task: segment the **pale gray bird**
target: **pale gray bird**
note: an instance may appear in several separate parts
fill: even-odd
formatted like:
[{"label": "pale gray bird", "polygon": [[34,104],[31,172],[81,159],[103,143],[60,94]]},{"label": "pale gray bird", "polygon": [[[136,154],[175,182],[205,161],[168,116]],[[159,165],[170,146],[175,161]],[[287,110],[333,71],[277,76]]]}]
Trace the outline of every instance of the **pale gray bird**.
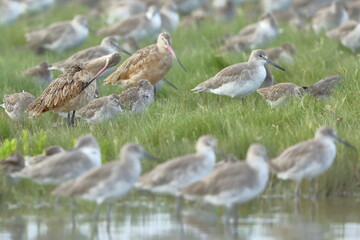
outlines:
[{"label": "pale gray bird", "polygon": [[27,33],[25,35],[27,41],[30,47],[38,53],[42,53],[46,50],[50,50],[59,53],[61,53],[67,50],[75,47],[83,43],[87,38],[89,34],[88,25],[87,19],[83,16],[78,15],[73,18],[73,21],[65,21],[54,23],[47,27],[46,28]]},{"label": "pale gray bird", "polygon": [[350,20],[343,23],[337,27],[326,32],[326,35],[331,39],[337,41],[339,41],[356,28],[356,27],[359,23],[357,21],[353,20]]},{"label": "pale gray bird", "polygon": [[112,94],[111,95],[91,100],[87,105],[76,112],[76,116],[77,116],[83,119],[89,123],[98,123],[112,119],[123,112],[123,110],[121,106],[120,105],[120,99],[118,95]]},{"label": "pale gray bird", "polygon": [[25,111],[30,104],[35,100],[35,98],[31,93],[23,91],[23,92],[11,94],[5,94],[3,98],[3,102],[0,106],[4,108],[7,114],[12,120],[19,121],[28,116],[28,115]]},{"label": "pale gray bird", "polygon": [[272,48],[270,48],[265,50],[267,54],[268,58],[272,59],[272,60],[280,62],[288,65],[293,64],[296,51],[295,47],[291,44],[289,43],[285,43],[278,47]]},{"label": "pale gray bird", "polygon": [[8,25],[11,24],[23,14],[25,13],[26,9],[26,4],[17,1],[11,0],[4,0],[0,1],[0,24],[4,25]]},{"label": "pale gray bird", "polygon": [[32,68],[27,69],[24,73],[24,74],[26,77],[30,77],[33,81],[42,85],[47,85],[52,81],[53,77],[51,70],[49,70],[49,66],[50,67],[48,63],[44,61],[42,61],[36,66]]},{"label": "pale gray bird", "polygon": [[29,168],[25,168],[21,171],[12,175],[14,177],[25,178],[30,179],[40,184],[47,184],[58,185],[64,182],[77,177],[83,174],[93,168],[101,165],[101,156],[99,144],[95,138],[90,133],[79,138],[76,143],[74,148],[68,151],[61,152],[48,157],[46,161],[43,161]]},{"label": "pale gray bird", "polygon": [[270,165],[279,179],[296,181],[295,196],[297,198],[299,194],[299,189],[302,179],[310,179],[311,183],[310,192],[313,198],[316,196],[315,187],[315,178],[320,175],[330,168],[336,156],[336,147],[335,142],[341,142],[346,146],[355,149],[351,144],[337,136],[335,130],[327,126],[322,126],[315,132],[315,138],[297,144],[288,148],[277,157],[272,160]]},{"label": "pale gray bird", "polygon": [[197,93],[200,92],[208,92],[213,93],[218,95],[222,95],[229,96],[233,98],[238,97],[244,97],[249,95],[256,91],[261,85],[264,81],[266,76],[266,70],[264,66],[266,64],[270,64],[284,71],[284,69],[275,63],[270,60],[267,56],[265,51],[257,49],[252,51],[248,61],[232,65],[223,69],[213,77],[201,83],[192,90]]},{"label": "pale gray bird", "polygon": [[66,151],[61,147],[56,145],[54,146],[50,146],[45,149],[43,154],[36,155],[34,156],[24,156],[25,164],[26,167],[30,167],[43,161],[46,161],[49,157],[58,153]]},{"label": "pale gray bird", "polygon": [[237,212],[236,205],[245,203],[255,198],[265,190],[268,182],[270,173],[269,170],[267,153],[266,148],[259,144],[253,144],[249,147],[246,158],[246,161],[241,161],[223,166],[215,169],[204,178],[182,189],[181,192],[182,196],[186,199],[193,200],[200,200],[219,206],[225,206],[227,209],[225,217],[226,222],[228,222],[230,218],[230,213],[233,212],[236,222],[237,218]]},{"label": "pale gray bird", "polygon": [[[52,194],[58,196],[75,197],[90,201],[96,201],[98,207],[96,208],[94,216],[97,220],[100,205],[105,202],[111,202],[124,196],[131,190],[141,174],[141,167],[140,158],[154,158],[153,156],[146,152],[144,148],[140,145],[135,143],[128,143],[123,146],[120,152],[119,161],[113,161],[91,170],[85,174],[73,180],[66,182],[54,190]],[[108,213],[110,215],[110,209]]]},{"label": "pale gray bird", "polygon": [[173,31],[176,29],[178,24],[179,24],[180,18],[177,8],[176,4],[172,2],[167,2],[162,6],[160,10],[161,22],[162,25],[161,30],[162,31],[172,32]]},{"label": "pale gray bird", "polygon": [[269,103],[271,107],[276,107],[287,102],[285,101],[290,97],[302,97],[305,92],[304,88],[292,83],[279,83],[269,87],[261,88],[257,89],[257,92]]},{"label": "pale gray bird", "polygon": [[132,112],[133,113],[140,113],[142,112],[150,106],[154,101],[154,86],[147,80],[140,80],[138,86],[129,88],[121,93],[120,95],[119,93],[119,101],[121,106],[124,110],[128,110]]}]

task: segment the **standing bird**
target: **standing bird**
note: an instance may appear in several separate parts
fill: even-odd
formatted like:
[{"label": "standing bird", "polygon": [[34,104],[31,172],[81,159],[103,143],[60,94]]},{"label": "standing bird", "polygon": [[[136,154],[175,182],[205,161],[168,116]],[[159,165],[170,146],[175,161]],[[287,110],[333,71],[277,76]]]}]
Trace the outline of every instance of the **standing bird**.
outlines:
[{"label": "standing bird", "polygon": [[[57,196],[76,197],[90,201],[96,201],[98,205],[95,211],[94,217],[97,219],[100,205],[104,202],[111,202],[126,195],[131,190],[141,174],[141,167],[140,158],[155,158],[145,151],[143,147],[135,143],[128,143],[121,148],[120,155],[120,160],[111,162],[99,167],[93,169],[76,179],[66,182],[54,190],[52,194]],[[109,207],[108,217],[110,213],[110,209]]]},{"label": "standing bird", "polygon": [[337,27],[343,23],[349,20],[349,16],[347,11],[343,2],[333,1],[332,4],[327,7],[323,8],[316,12],[315,16],[311,19],[312,29],[317,33],[319,33],[324,30],[327,31],[329,30]]},{"label": "standing bird", "polygon": [[25,111],[28,107],[35,99],[35,98],[31,93],[23,91],[23,92],[11,94],[5,94],[3,98],[3,102],[0,106],[4,108],[8,116],[13,120],[18,121],[23,119],[27,114]]},{"label": "standing bird", "polygon": [[314,139],[308,140],[297,144],[288,148],[276,158],[272,160],[270,165],[275,173],[277,173],[277,178],[285,180],[292,180],[296,181],[295,196],[297,198],[299,194],[299,189],[302,179],[310,179],[311,183],[310,194],[311,192],[314,199],[316,194],[315,189],[315,178],[325,172],[332,164],[336,155],[336,146],[334,142],[338,141],[342,143],[346,146],[355,149],[351,144],[340,138],[336,134],[335,130],[327,126],[322,126],[316,131]]},{"label": "standing bird", "polygon": [[43,29],[38,30],[33,32],[26,33],[25,36],[30,48],[34,49],[38,53],[42,53],[46,50],[54,51],[58,53],[62,53],[66,50],[73,48],[83,43],[87,38],[89,34],[88,25],[87,19],[83,16],[78,15],[73,18],[73,21],[66,21],[55,23]]},{"label": "standing bird", "polygon": [[31,167],[25,168],[23,170],[12,175],[14,177],[25,178],[30,179],[40,184],[47,184],[58,185],[83,174],[92,168],[97,167],[101,165],[101,157],[100,148],[98,142],[92,135],[88,134],[79,138],[76,143],[74,148],[68,151],[65,151],[49,156],[46,161],[43,161]]},{"label": "standing bird", "polygon": [[147,4],[142,1],[136,0],[124,0],[120,1],[114,1],[108,2],[108,6],[105,11],[106,13],[106,23],[109,25],[114,23],[118,21],[122,21],[127,19],[137,14],[144,13],[146,12],[146,5]]},{"label": "standing bird", "polygon": [[51,70],[49,70],[49,66],[47,62],[43,61],[39,63],[40,64],[32,68],[27,69],[24,73],[25,77],[29,77],[34,81],[42,85],[46,85],[50,83],[52,81],[53,77]]},{"label": "standing bird", "polygon": [[106,37],[102,40],[100,45],[91,47],[77,52],[68,58],[53,64],[52,65],[52,69],[54,69],[62,71],[62,72],[66,70],[77,63],[88,61],[107,55],[111,54],[115,52],[119,51],[123,52],[128,55],[132,55],[131,54],[120,46],[119,45],[116,39],[112,37]]},{"label": "standing bird", "polygon": [[158,36],[157,43],[146,47],[137,51],[130,57],[114,72],[104,80],[104,84],[117,84],[125,86],[137,86],[140,80],[147,79],[153,86],[164,77],[173,65],[173,60],[174,58],[178,61],[182,68],[186,71],[186,70],[177,57],[171,45],[171,38],[169,34],[164,32]]},{"label": "standing bird", "polygon": [[269,103],[271,107],[276,107],[280,105],[285,103],[289,96],[290,97],[301,97],[305,92],[304,88],[296,85],[292,83],[279,83],[269,87],[261,88],[257,89],[257,92]]},{"label": "standing bird", "polygon": [[229,96],[233,98],[238,97],[242,97],[242,98],[251,94],[257,90],[265,80],[266,74],[265,64],[270,64],[284,71],[284,69],[269,59],[268,58],[264,50],[253,50],[249,58],[248,62],[244,62],[232,65],[227,67],[223,69],[213,77],[201,83],[193,89],[191,90],[197,92],[208,92],[213,93],[219,95],[224,95]]},{"label": "standing bird", "polygon": [[253,199],[262,193],[265,189],[269,179],[269,170],[267,153],[266,148],[259,144],[253,144],[248,148],[246,160],[224,165],[217,168],[204,178],[182,189],[181,192],[185,199],[194,200],[201,200],[216,205],[224,206],[227,208],[225,220],[228,224],[232,210],[235,217],[235,222],[237,219],[237,212],[236,205],[245,203]]},{"label": "standing bird", "polygon": [[99,123],[113,118],[122,113],[123,111],[122,107],[120,105],[120,99],[118,95],[112,94],[111,95],[91,100],[86,106],[77,111],[76,116],[80,117],[89,123]]},{"label": "standing bird", "polygon": [[196,144],[196,153],[182,156],[171,159],[159,165],[154,169],[142,176],[135,186],[140,189],[148,190],[155,193],[160,193],[173,195],[178,197],[177,199],[176,208],[176,214],[179,215],[181,208],[181,200],[178,196],[180,189],[203,178],[214,168],[216,160],[215,152],[218,151],[216,147],[217,142],[213,137],[205,135],[199,138]]},{"label": "standing bird", "polygon": [[176,4],[172,2],[168,2],[163,5],[160,11],[161,21],[162,26],[162,30],[165,31],[171,32],[174,31],[179,23],[180,19],[179,13],[178,13]]},{"label": "standing bird", "polygon": [[118,22],[106,27],[102,28],[98,30],[98,34],[110,36],[113,36],[119,40],[126,40],[130,38],[136,42],[150,37],[155,36],[161,31],[161,19],[159,10],[159,6],[150,6],[147,12],[138,14],[131,17],[125,20]]},{"label": "standing bird", "polygon": [[[116,65],[120,61],[121,57],[119,53],[115,51],[115,53],[89,61],[75,64],[65,72],[58,76],[58,78],[52,81],[49,85],[43,92],[27,109],[28,112],[32,113],[32,116],[37,116],[45,112],[50,111],[63,112],[68,113],[68,125],[74,125],[75,111],[80,109],[85,106],[88,102],[94,98],[96,87],[96,81],[94,81],[98,76],[108,68]],[[72,116],[70,116],[70,112],[72,112]]]},{"label": "standing bird", "polygon": [[326,32],[326,35],[331,39],[337,41],[341,41],[342,37],[343,38],[349,33],[354,30],[359,23],[357,21],[353,20],[350,20],[343,23],[336,28],[330,30]]},{"label": "standing bird", "polygon": [[279,61],[286,64],[292,64],[294,61],[294,57],[296,52],[295,48],[292,44],[288,43],[285,43],[280,46],[275,48],[266,49],[267,56],[271,59],[275,61]]},{"label": "standing bird", "polygon": [[140,113],[142,112],[153,103],[154,99],[154,86],[147,80],[140,80],[138,86],[136,87],[132,87],[124,91],[119,95],[119,99],[121,107],[125,110],[128,110],[134,113]]}]

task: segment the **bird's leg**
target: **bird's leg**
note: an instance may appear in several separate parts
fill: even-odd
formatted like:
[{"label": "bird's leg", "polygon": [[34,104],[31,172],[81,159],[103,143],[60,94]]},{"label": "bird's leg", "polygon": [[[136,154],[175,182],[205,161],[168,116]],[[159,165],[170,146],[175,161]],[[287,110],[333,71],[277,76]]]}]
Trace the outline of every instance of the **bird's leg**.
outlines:
[{"label": "bird's leg", "polygon": [[298,181],[297,181],[294,194],[295,199],[298,199],[299,195],[299,190],[301,182],[301,180],[300,180]]},{"label": "bird's leg", "polygon": [[107,222],[111,223],[110,222],[111,218],[111,212],[113,204],[112,202],[109,202],[107,206]]},{"label": "bird's leg", "polygon": [[244,103],[244,97],[241,97],[241,101],[243,105]]},{"label": "bird's leg", "polygon": [[67,125],[70,126],[71,122],[71,116],[70,112],[68,112]]},{"label": "bird's leg", "polygon": [[312,178],[310,181],[310,189],[309,194],[312,200],[316,200],[316,178]]},{"label": "bird's leg", "polygon": [[234,220],[233,224],[235,228],[238,224],[238,217],[239,219],[238,210],[238,206],[236,205],[234,205],[233,210],[233,216]]},{"label": "bird's leg", "polygon": [[99,213],[101,205],[101,203],[99,204],[97,204],[96,208],[93,214],[93,221],[96,222],[98,221]]},{"label": "bird's leg", "polygon": [[176,200],[175,215],[177,217],[181,217],[181,214],[183,202],[183,198],[181,196],[177,196]]},{"label": "bird's leg", "polygon": [[72,112],[71,122],[71,126],[74,126],[75,116],[75,111]]}]

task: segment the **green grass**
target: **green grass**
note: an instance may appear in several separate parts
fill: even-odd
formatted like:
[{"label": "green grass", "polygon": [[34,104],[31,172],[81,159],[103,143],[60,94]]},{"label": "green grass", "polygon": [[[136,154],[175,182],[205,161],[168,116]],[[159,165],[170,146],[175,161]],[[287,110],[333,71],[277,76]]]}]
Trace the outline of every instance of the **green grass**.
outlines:
[{"label": "green grass", "polygon": [[[199,28],[180,27],[172,34],[174,50],[187,68],[186,74],[176,62],[166,77],[179,87],[177,91],[166,85],[160,91],[154,104],[143,115],[124,114],[114,120],[98,125],[90,125],[78,120],[75,128],[68,128],[64,126],[54,127],[51,122],[65,121],[52,113],[46,113],[36,118],[18,122],[11,121],[4,111],[0,111],[0,157],[4,158],[8,154],[15,148],[24,154],[38,154],[46,146],[57,144],[70,149],[77,138],[83,134],[91,132],[98,140],[101,146],[103,163],[117,158],[120,147],[125,143],[131,141],[139,142],[150,152],[164,160],[194,151],[194,144],[199,135],[210,134],[217,138],[220,149],[227,153],[232,153],[243,159],[249,144],[256,142],[266,145],[270,157],[275,157],[288,147],[296,143],[313,137],[317,127],[324,125],[329,125],[335,128],[340,136],[360,148],[359,122],[360,114],[359,62],[358,57],[322,35],[316,35],[312,32],[301,31],[290,28],[284,23],[280,23],[284,31],[274,42],[264,48],[278,46],[285,42],[293,43],[297,50],[295,64],[286,67],[286,72],[270,67],[277,82],[292,82],[304,86],[309,85],[326,76],[340,74],[344,76],[344,82],[329,99],[321,100],[306,96],[302,99],[293,99],[287,106],[272,110],[263,99],[256,93],[246,98],[244,105],[237,99],[205,93],[195,94],[189,91],[199,83],[214,75],[225,66],[247,60],[249,53],[218,53],[218,39],[229,32],[236,33],[240,28],[256,20],[243,17],[245,11],[240,11],[238,18],[231,24],[220,24],[207,19]],[[87,12],[86,7],[73,6],[63,6],[44,15],[25,16],[9,27],[0,26],[0,77],[1,99],[4,94],[26,90],[38,96],[43,89],[21,75],[24,69],[38,64],[42,60],[53,62],[60,60],[83,48],[99,44],[101,37],[93,35],[82,45],[73,50],[60,55],[49,52],[39,57],[29,50],[22,47],[25,43],[24,32],[60,20],[71,19],[74,14]],[[332,168],[320,177],[318,188],[321,192],[331,195],[345,193],[359,193],[360,173],[360,162],[358,153],[338,144],[337,156]],[[286,192],[290,193],[295,185],[289,182],[281,182],[273,178],[267,192],[269,194]],[[102,97],[111,93],[120,93],[121,89],[116,86],[103,86],[99,80]],[[146,172],[161,161],[143,160],[143,168]],[[96,29],[104,25],[101,20],[91,19],[89,24]],[[18,188],[23,190],[36,185],[24,181]],[[342,117],[343,121],[337,121],[330,116],[328,108],[332,109],[337,117]],[[145,40],[144,46],[152,42]]]}]

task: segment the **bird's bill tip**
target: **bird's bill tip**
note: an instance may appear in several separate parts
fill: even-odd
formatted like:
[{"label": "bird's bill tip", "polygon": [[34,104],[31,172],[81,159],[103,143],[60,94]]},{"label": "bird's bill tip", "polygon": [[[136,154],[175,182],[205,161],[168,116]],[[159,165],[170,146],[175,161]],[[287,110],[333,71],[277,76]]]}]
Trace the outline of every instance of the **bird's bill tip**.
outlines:
[{"label": "bird's bill tip", "polygon": [[167,46],[167,48],[171,54],[178,62],[184,71],[187,72],[187,70],[176,55],[173,49],[169,43]]},{"label": "bird's bill tip", "polygon": [[156,157],[153,155],[145,151],[143,153],[143,157],[146,158],[157,160],[161,160],[157,157]]},{"label": "bird's bill tip", "polygon": [[345,146],[350,148],[356,151],[358,151],[357,148],[348,142],[344,140],[341,138],[337,137],[337,140],[345,145]]}]

